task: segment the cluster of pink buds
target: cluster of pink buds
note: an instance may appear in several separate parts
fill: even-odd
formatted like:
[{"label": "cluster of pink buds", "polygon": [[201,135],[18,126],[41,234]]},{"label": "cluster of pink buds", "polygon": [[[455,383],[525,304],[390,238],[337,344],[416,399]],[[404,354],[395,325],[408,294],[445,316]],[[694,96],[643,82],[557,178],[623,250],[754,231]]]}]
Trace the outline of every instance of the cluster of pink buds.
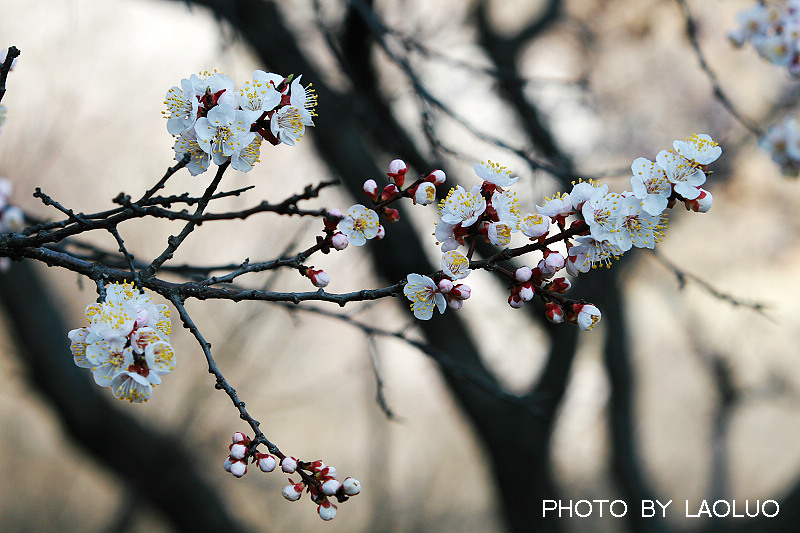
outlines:
[{"label": "cluster of pink buds", "polygon": [[[304,492],[309,492],[312,501],[317,505],[317,512],[322,519],[328,521],[335,517],[338,507],[329,500],[334,497],[337,503],[342,503],[361,492],[360,482],[355,478],[347,477],[342,481],[338,481],[336,468],[325,464],[320,460],[306,462],[278,453],[281,457],[280,463],[281,471],[287,474],[300,474],[300,481],[295,482],[289,477],[289,484],[283,487],[282,496],[289,501],[298,501]],[[257,444],[242,432],[235,432],[232,438],[232,443],[229,447],[230,452],[223,465],[225,470],[238,478],[246,475],[248,462],[256,463],[259,469],[264,472],[272,472],[279,464],[273,455],[261,453],[256,450]]]}]

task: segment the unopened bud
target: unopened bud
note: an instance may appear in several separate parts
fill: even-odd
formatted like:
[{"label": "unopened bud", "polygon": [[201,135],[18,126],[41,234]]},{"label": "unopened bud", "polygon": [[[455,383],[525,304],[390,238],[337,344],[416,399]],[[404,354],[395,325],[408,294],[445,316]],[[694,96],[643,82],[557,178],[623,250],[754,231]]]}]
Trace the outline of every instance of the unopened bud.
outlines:
[{"label": "unopened bud", "polygon": [[686,208],[695,212],[705,213],[712,207],[713,199],[711,193],[699,187],[700,193],[694,200],[685,200]]},{"label": "unopened bud", "polygon": [[236,444],[237,443],[249,443],[249,437],[245,434],[242,432],[235,432],[232,437],[232,443]]},{"label": "unopened bud", "polygon": [[388,222],[393,223],[397,222],[400,218],[400,214],[397,209],[385,207],[383,211],[386,218],[387,218]]},{"label": "unopened bud", "polygon": [[240,478],[246,474],[247,470],[247,466],[245,462],[240,460],[232,462],[230,469],[230,473],[235,477]]},{"label": "unopened bud", "polygon": [[535,294],[534,288],[531,283],[527,282],[520,286],[519,293],[519,297],[524,301],[528,301],[532,300]]},{"label": "unopened bud", "polygon": [[331,466],[327,466],[323,465],[323,468],[319,470],[319,473],[324,477],[334,478],[335,479],[337,475],[337,470],[335,467]]},{"label": "unopened bud", "polygon": [[564,322],[564,316],[562,307],[556,303],[552,302],[548,302],[545,309],[547,318],[551,323],[559,324]]},{"label": "unopened bud", "polygon": [[231,471],[231,467],[234,462],[234,461],[229,455],[225,460],[223,466],[223,467],[225,471],[230,473]]},{"label": "unopened bud", "polygon": [[438,286],[441,293],[446,294],[450,292],[453,288],[454,286],[451,280],[446,278],[443,278],[443,279],[439,281]]},{"label": "unopened bud", "polygon": [[562,294],[568,291],[571,287],[571,282],[567,279],[563,277],[559,277],[554,279],[550,284],[550,290],[554,292]]},{"label": "unopened bud", "polygon": [[532,268],[525,266],[518,268],[515,272],[515,278],[518,282],[522,282],[522,283],[526,282],[530,280],[532,275]]},{"label": "unopened bud", "polygon": [[449,308],[455,311],[456,311],[460,310],[463,306],[463,300],[457,299],[448,299],[447,304]]},{"label": "unopened bud", "polygon": [[524,301],[520,298],[518,294],[513,294],[509,296],[508,301],[509,305],[513,308],[518,309],[524,306]]},{"label": "unopened bud", "polygon": [[283,497],[289,501],[297,501],[301,497],[304,487],[304,483],[298,483],[296,484],[291,484],[286,486],[282,489],[282,493]]},{"label": "unopened bud", "polygon": [[321,484],[321,488],[323,493],[327,496],[332,496],[338,491],[341,486],[341,484],[338,480],[334,479],[330,479]]},{"label": "unopened bud", "polygon": [[295,472],[297,468],[297,460],[292,457],[285,457],[281,462],[281,468],[283,472],[291,474]]},{"label": "unopened bud", "polygon": [[338,232],[332,236],[331,241],[331,246],[335,249],[340,251],[346,249],[349,243],[349,239],[344,233]]},{"label": "unopened bud", "polygon": [[377,233],[375,238],[376,240],[380,240],[384,238],[386,233],[383,225],[379,225],[378,229],[378,233]]},{"label": "unopened bud", "polygon": [[471,288],[467,285],[463,284],[455,285],[448,295],[451,298],[461,300],[465,300],[469,298],[471,294]]},{"label": "unopened bud", "polygon": [[361,486],[359,480],[351,477],[347,477],[342,484],[343,489],[344,493],[348,496],[353,496],[359,494],[361,490]]},{"label": "unopened bud", "polygon": [[333,504],[326,500],[325,500],[318,506],[317,511],[321,518],[326,521],[332,520],[335,516],[337,511],[337,507]]},{"label": "unopened bud", "polygon": [[374,179],[369,179],[364,182],[362,188],[363,192],[370,198],[374,201],[377,201],[378,197],[378,186]]},{"label": "unopened bud", "polygon": [[390,199],[397,195],[399,191],[398,187],[395,184],[391,183],[384,187],[384,189],[381,195],[381,199],[382,201]]},{"label": "unopened bud", "polygon": [[446,176],[444,171],[437,169],[432,172],[425,178],[427,182],[431,182],[435,185],[439,185],[443,184],[446,180]]},{"label": "unopened bud", "polygon": [[241,443],[237,443],[230,446],[230,457],[235,460],[241,460],[246,456],[247,452],[247,446]]},{"label": "unopened bud", "polygon": [[257,462],[259,469],[265,472],[271,472],[275,469],[277,464],[276,459],[272,455],[259,453],[257,455]]},{"label": "unopened bud", "polygon": [[312,284],[318,287],[322,288],[327,286],[330,282],[330,276],[322,270],[307,269],[306,276],[311,280]]},{"label": "unopened bud", "polygon": [[400,159],[395,159],[390,163],[389,167],[389,171],[387,174],[389,180],[397,185],[397,187],[402,187],[404,183],[406,173],[408,169],[406,163]]}]

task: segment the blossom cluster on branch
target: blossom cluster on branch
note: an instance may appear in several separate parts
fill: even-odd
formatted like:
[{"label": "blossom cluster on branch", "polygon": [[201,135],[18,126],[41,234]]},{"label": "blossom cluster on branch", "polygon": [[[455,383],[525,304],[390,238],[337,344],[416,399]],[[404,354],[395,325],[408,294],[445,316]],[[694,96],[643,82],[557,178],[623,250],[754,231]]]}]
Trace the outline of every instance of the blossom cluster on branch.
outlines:
[{"label": "blossom cluster on branch", "polygon": [[283,76],[256,69],[252,81],[246,81],[237,92],[233,79],[221,73],[203,73],[182,79],[180,87],[175,86],[168,90],[164,103],[168,108],[163,113],[167,120],[167,131],[176,137],[174,147],[177,161],[189,156],[187,167],[192,176],[206,171],[211,162],[220,165],[229,161],[234,170],[249,172],[259,160],[261,144],[264,139],[274,145],[282,143],[292,146],[304,134],[306,126],[312,126],[317,97],[310,85],[305,87],[300,84],[301,77]]},{"label": "blossom cluster on branch", "polygon": [[779,66],[786,67],[792,76],[800,76],[800,0],[788,0],[784,5],[773,3],[758,2],[750,8],[739,12],[736,17],[739,26],[729,32],[728,38],[735,46],[740,47],[749,41],[760,55],[768,61]]}]

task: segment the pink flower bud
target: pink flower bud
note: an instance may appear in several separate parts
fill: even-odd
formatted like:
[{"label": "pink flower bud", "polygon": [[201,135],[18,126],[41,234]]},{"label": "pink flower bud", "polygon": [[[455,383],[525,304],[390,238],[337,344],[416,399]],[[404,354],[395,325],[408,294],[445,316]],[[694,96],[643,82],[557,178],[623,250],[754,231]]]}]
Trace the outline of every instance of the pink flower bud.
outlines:
[{"label": "pink flower bud", "polygon": [[363,192],[370,198],[374,201],[377,201],[378,197],[378,186],[374,179],[370,179],[365,181],[362,187]]},{"label": "pink flower bud", "polygon": [[556,303],[552,302],[548,302],[545,309],[546,311],[546,316],[549,321],[556,324],[562,323],[564,320],[564,316],[562,307]]},{"label": "pink flower bud", "polygon": [[274,470],[277,464],[276,460],[272,455],[259,453],[257,455],[257,462],[259,469],[265,472],[270,472]]},{"label": "pink flower bud", "polygon": [[289,501],[297,501],[301,497],[304,487],[304,483],[298,483],[296,484],[291,484],[286,486],[282,489],[282,493],[283,497]]},{"label": "pink flower bud", "polygon": [[[328,217],[331,218],[335,218],[339,219],[343,218],[343,214],[340,209],[334,208],[328,210]],[[377,184],[376,187],[377,189]]]},{"label": "pink flower bud", "polygon": [[509,296],[508,301],[509,305],[513,308],[518,309],[524,306],[524,301],[518,296],[520,295],[513,294]]},{"label": "pink flower bud", "polygon": [[532,284],[526,282],[520,287],[519,292],[519,297],[524,301],[528,301],[532,300],[535,294]]},{"label": "pink flower bud", "polygon": [[554,272],[559,270],[565,266],[565,260],[563,256],[558,252],[552,251],[545,249],[543,253],[544,255],[544,261],[548,268],[553,270]]},{"label": "pink flower bud", "polygon": [[318,506],[317,511],[321,518],[326,521],[332,520],[336,516],[337,509],[336,505],[332,504],[327,500],[325,500]]},{"label": "pink flower bud", "polygon": [[377,233],[375,238],[376,240],[380,240],[384,238],[385,236],[385,229],[383,225],[379,225],[378,229],[378,233]]},{"label": "pink flower bud", "polygon": [[461,300],[465,300],[469,298],[471,294],[471,288],[467,285],[463,284],[455,285],[448,295],[451,298]]},{"label": "pink flower bud", "polygon": [[232,463],[230,469],[230,473],[236,477],[240,478],[246,474],[247,470],[247,464],[243,461],[237,460]]},{"label": "pink flower bud", "polygon": [[532,269],[526,266],[518,268],[515,272],[515,279],[520,282],[526,282],[530,280],[532,275]]},{"label": "pink flower bud", "polygon": [[553,280],[550,285],[550,290],[554,292],[562,294],[568,291],[571,287],[571,282],[567,279],[563,277],[560,277]]},{"label": "pink flower bud", "polygon": [[351,477],[347,477],[342,484],[343,489],[344,493],[348,496],[354,496],[360,493],[361,489],[360,482],[356,479]]},{"label": "pink flower bud", "polygon": [[291,474],[295,472],[297,468],[297,460],[292,457],[285,457],[281,462],[281,468],[283,472]]},{"label": "pink flower bud", "polygon": [[327,496],[332,496],[338,491],[341,486],[341,484],[338,480],[334,479],[330,479],[321,484],[321,488],[322,492]]},{"label": "pink flower bud", "polygon": [[327,466],[323,465],[323,468],[319,471],[322,476],[335,479],[337,475],[337,470],[335,467],[331,466]]},{"label": "pink flower bud", "polygon": [[446,177],[445,173],[441,170],[437,169],[430,173],[425,179],[429,182],[433,183],[435,185],[441,185],[446,181]]},{"label": "pink flower bud", "polygon": [[400,214],[397,209],[385,207],[383,211],[389,223],[393,223],[397,222],[400,218]]},{"label": "pink flower bud", "polygon": [[340,251],[346,249],[349,243],[349,239],[344,233],[338,232],[332,236],[331,240],[331,244],[333,248]]},{"label": "pink flower bud", "polygon": [[451,280],[446,278],[443,278],[438,284],[439,289],[441,293],[446,294],[450,292],[453,288],[454,286]]},{"label": "pink flower bud", "polygon": [[398,188],[395,184],[391,183],[385,186],[381,196],[381,200],[387,200],[396,196],[399,192]]},{"label": "pink flower bud", "polygon": [[330,283],[330,278],[328,274],[321,270],[308,269],[306,273],[313,285],[320,288],[325,287]]},{"label": "pink flower bud", "polygon": [[463,300],[455,299],[449,299],[447,302],[449,308],[454,309],[452,310],[457,311],[460,310],[463,306]]},{"label": "pink flower bud", "polygon": [[246,456],[247,452],[247,448],[244,444],[240,443],[230,445],[230,457],[235,460],[241,460]]},{"label": "pink flower bud", "polygon": [[230,473],[231,471],[231,467],[234,461],[230,456],[228,456],[225,461],[223,465],[223,467],[225,471]]},{"label": "pink flower bud", "polygon": [[711,193],[699,187],[700,193],[694,200],[685,200],[686,208],[695,212],[705,213],[712,207],[713,199]]},{"label": "pink flower bud", "polygon": [[405,178],[408,168],[404,161],[399,159],[395,159],[390,163],[389,167],[389,171],[387,175],[392,183],[396,183],[397,187],[402,187],[404,183]]}]

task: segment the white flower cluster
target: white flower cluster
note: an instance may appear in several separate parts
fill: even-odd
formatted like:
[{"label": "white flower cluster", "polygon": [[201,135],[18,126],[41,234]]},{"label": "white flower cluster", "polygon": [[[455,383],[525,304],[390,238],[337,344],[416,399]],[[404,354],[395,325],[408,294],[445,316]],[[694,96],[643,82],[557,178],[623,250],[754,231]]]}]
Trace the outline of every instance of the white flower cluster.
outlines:
[{"label": "white flower cluster", "polygon": [[175,367],[175,354],[169,340],[171,329],[168,306],[154,304],[149,296],[139,291],[130,283],[115,283],[106,287],[105,301],[87,306],[86,317],[91,325],[69,331],[70,348],[77,366],[90,369],[97,384],[110,387],[117,398],[136,403],[147,401],[150,397],[154,386],[160,384],[162,376],[171,372]]},{"label": "white flower cluster", "polygon": [[[516,194],[508,190],[518,179],[503,167],[491,162],[476,164],[473,170],[484,181],[468,190],[456,185],[439,204],[441,220],[436,224],[435,235],[443,250],[442,271],[432,277],[416,274],[408,275],[404,291],[416,318],[426,320],[432,318],[434,308],[443,313],[447,306],[458,310],[471,293],[468,286],[454,283],[470,273],[470,258],[456,249],[479,237],[497,246],[509,246],[513,234],[520,233],[539,244],[534,248],[542,251],[542,258],[535,267],[520,267],[514,272],[506,272],[510,282],[509,305],[518,309],[538,295],[545,301],[547,317],[554,322],[572,321],[584,329],[590,329],[599,321],[600,313],[596,306],[560,297],[572,286],[565,277],[553,277],[563,269],[573,277],[599,264],[609,265],[611,260],[634,247],[651,249],[662,239],[667,220],[664,211],[681,199],[689,210],[704,212],[711,208],[713,200],[710,194],[699,186],[706,181],[706,167],[721,155],[722,149],[706,134],[698,134],[673,143],[673,149],[659,151],[655,162],[640,157],[632,163],[631,191],[609,192],[608,186],[592,181],[575,183],[570,192],[557,194],[536,208],[536,212],[522,215]],[[546,239],[565,241],[568,256],[543,245]],[[566,219],[571,216],[576,218],[569,226]],[[551,227],[558,227],[558,234],[551,233]]]},{"label": "white flower cluster", "polygon": [[784,6],[777,4],[759,2],[750,8],[739,12],[736,17],[739,27],[729,32],[728,38],[736,47],[741,47],[749,40],[760,55],[772,63],[787,68],[790,74],[800,77],[800,0],[788,0]]},{"label": "white flower cluster", "polygon": [[[300,482],[296,483],[289,479],[290,484],[283,487],[282,496],[289,501],[298,501],[304,491],[308,491],[313,502],[317,504],[317,512],[323,520],[328,521],[334,518],[338,507],[327,498],[334,498],[341,503],[360,493],[361,489],[360,481],[348,476],[342,482],[337,479],[337,468],[325,464],[319,460],[305,464],[293,457],[283,456],[280,462],[282,472],[289,474],[304,471]],[[256,445],[248,436],[241,432],[235,432],[232,438],[232,443],[229,447],[230,452],[223,465],[224,469],[235,477],[240,478],[246,474],[248,461],[255,462],[262,472],[271,472],[279,465],[274,456],[256,451]]]},{"label": "white flower cluster", "polygon": [[783,174],[793,176],[797,176],[800,171],[800,125],[796,119],[790,116],[786,118],[781,122],[772,126],[767,132],[759,141],[759,146],[769,152],[774,162],[780,166]]},{"label": "white flower cluster", "polygon": [[229,161],[234,169],[247,173],[259,160],[261,143],[264,138],[273,145],[282,143],[293,146],[304,133],[307,126],[312,126],[317,100],[311,85],[303,87],[300,82],[301,76],[294,78],[257,70],[253,74],[253,80],[245,82],[237,92],[233,79],[221,73],[194,75],[181,80],[181,87],[174,86],[167,92],[165,101],[168,132],[176,137],[174,148],[177,160],[182,160],[189,153],[190,159],[187,167],[192,175],[197,175],[207,170],[212,160],[217,166]]}]

